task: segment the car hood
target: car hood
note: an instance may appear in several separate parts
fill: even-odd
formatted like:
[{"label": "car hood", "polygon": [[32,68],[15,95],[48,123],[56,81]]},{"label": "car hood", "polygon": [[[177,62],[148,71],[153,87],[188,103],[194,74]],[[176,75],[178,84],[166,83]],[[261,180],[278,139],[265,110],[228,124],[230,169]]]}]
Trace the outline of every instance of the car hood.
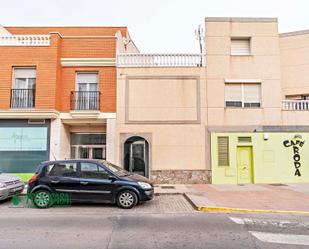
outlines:
[{"label": "car hood", "polygon": [[138,182],[145,182],[151,184],[153,183],[147,178],[143,176],[137,174],[133,174],[131,175],[120,177],[120,178],[133,181]]},{"label": "car hood", "polygon": [[4,183],[7,182],[16,181],[21,179],[17,176],[12,175],[3,173],[1,173],[0,176],[0,182]]}]

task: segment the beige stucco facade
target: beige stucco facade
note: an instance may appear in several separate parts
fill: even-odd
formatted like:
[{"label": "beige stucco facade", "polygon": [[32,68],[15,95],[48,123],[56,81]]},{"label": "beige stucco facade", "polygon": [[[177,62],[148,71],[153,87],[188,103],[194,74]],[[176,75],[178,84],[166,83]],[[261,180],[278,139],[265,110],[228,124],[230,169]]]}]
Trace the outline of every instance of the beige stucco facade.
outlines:
[{"label": "beige stucco facade", "polygon": [[[216,168],[217,161],[210,158],[217,158],[217,147],[216,142],[211,142],[211,136],[214,140],[217,136],[211,134],[235,134],[247,136],[256,132],[262,133],[261,137],[277,137],[273,133],[280,133],[282,138],[285,132],[304,132],[309,131],[309,110],[304,104],[300,111],[298,103],[286,106],[285,100],[309,94],[309,32],[305,31],[283,34],[278,34],[278,24],[276,18],[205,18],[205,52],[206,66],[198,67],[145,67],[140,65],[135,67],[122,65],[117,71],[117,111],[115,145],[115,161],[121,165],[125,164],[125,141],[131,137],[138,136],[146,139],[149,144],[149,177],[158,182],[211,182],[211,170]],[[226,101],[225,90],[226,84],[240,84],[260,84],[260,107],[248,108],[226,107]],[[250,53],[245,55],[231,55],[231,43],[232,39],[248,39],[250,43]],[[223,175],[215,179],[216,183],[225,177]],[[259,147],[266,143],[268,151],[267,138],[264,143],[259,143]],[[252,151],[263,151],[263,148],[256,148]],[[276,176],[275,182],[280,181],[280,177]],[[231,149],[232,153],[236,152],[236,147]],[[236,182],[230,179],[224,182]],[[271,177],[266,181],[272,182]],[[238,138],[234,135],[233,141]],[[233,154],[229,157],[235,158]]]},{"label": "beige stucco facade", "polygon": [[149,150],[150,154],[149,163],[149,176],[154,178],[163,171],[167,174],[171,171],[184,171],[193,169],[202,172],[199,177],[205,179],[210,176],[204,172],[208,172],[209,168],[208,157],[205,156],[206,146],[206,88],[206,71],[204,67],[184,68],[154,68],[118,68],[117,91],[117,117],[116,140],[116,163],[123,164],[124,157],[123,144],[127,138],[134,136],[139,136],[145,138],[149,144]]}]

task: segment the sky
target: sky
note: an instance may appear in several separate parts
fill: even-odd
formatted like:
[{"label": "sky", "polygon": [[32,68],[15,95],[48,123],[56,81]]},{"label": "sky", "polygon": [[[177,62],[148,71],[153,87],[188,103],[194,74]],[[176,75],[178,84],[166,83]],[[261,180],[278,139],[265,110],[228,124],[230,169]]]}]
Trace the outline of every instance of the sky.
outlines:
[{"label": "sky", "polygon": [[253,1],[249,0],[205,0],[0,0],[0,24],[4,26],[66,26],[70,25],[75,26],[127,26],[132,39],[142,53],[195,53],[199,52],[198,45],[194,32],[200,23],[203,27],[205,17],[279,17],[279,32],[287,32],[305,29],[309,29],[309,0],[257,0]]}]

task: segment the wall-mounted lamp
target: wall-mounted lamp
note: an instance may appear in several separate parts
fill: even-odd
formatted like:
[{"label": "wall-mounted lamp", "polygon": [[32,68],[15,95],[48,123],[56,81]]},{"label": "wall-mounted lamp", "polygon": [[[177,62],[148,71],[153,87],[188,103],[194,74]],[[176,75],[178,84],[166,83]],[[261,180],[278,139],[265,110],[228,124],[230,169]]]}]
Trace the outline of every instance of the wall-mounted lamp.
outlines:
[{"label": "wall-mounted lamp", "polygon": [[269,133],[264,133],[263,136],[264,141],[265,140],[269,140]]}]

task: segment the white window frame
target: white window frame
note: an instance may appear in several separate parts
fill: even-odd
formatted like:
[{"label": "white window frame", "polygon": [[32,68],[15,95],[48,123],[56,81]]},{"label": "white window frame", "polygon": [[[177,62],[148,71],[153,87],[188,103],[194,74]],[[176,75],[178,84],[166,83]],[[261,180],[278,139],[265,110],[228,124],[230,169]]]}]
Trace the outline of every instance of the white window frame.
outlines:
[{"label": "white window frame", "polygon": [[[99,71],[76,71],[75,74],[75,88],[76,94],[80,94],[77,92],[80,92],[79,89],[78,75],[85,74],[95,74],[97,77],[97,81],[96,83],[92,82],[80,83],[82,84],[86,84],[86,88],[88,88],[84,92],[88,92],[88,94],[83,96],[82,98],[84,101],[84,103],[82,104],[85,109],[90,109],[90,106],[93,105],[93,102],[90,97],[90,92],[99,92]],[[90,91],[90,85],[96,85],[96,90]],[[81,105],[79,102],[79,98],[77,98],[75,104],[75,106]],[[94,101],[95,105],[97,104]],[[100,108],[99,105],[98,108]],[[99,95],[98,98],[100,97]],[[84,91],[80,91],[82,92]]]},{"label": "white window frame", "polygon": [[[230,55],[233,56],[251,56],[252,54],[252,38],[250,37],[231,37],[230,42]],[[232,41],[235,40],[245,40],[249,42],[249,52],[247,54],[243,54],[233,53],[232,48]]]},{"label": "white window frame", "polygon": [[[224,102],[225,108],[232,108],[241,109],[239,108],[246,109],[258,109],[262,108],[262,86],[261,82],[253,82],[249,83],[243,82],[235,82],[233,83],[229,82],[225,82],[225,87],[227,83],[228,84],[234,85],[233,84],[237,85],[241,85],[241,100],[242,104],[241,107],[231,106],[227,106],[226,103],[227,102],[226,97],[226,93],[224,88]],[[246,85],[250,85],[251,84],[256,84],[260,86],[260,101],[259,99],[260,106],[258,107],[246,107],[244,106],[245,104],[244,86]],[[246,103],[250,103],[251,102],[246,102]],[[253,102],[251,103],[256,103],[254,102]]]},{"label": "white window frame", "polygon": [[79,91],[78,86],[79,82],[78,84],[78,75],[81,74],[96,74],[97,76],[97,83],[92,83],[88,82],[87,85],[87,91],[89,91],[89,85],[92,84],[96,84],[97,86],[97,90],[95,91],[99,91],[99,72],[97,71],[77,71],[75,74],[75,87],[76,91]]},{"label": "white window frame", "polygon": [[[37,72],[36,67],[27,67],[13,66],[12,83],[12,89],[21,89],[21,88],[17,88],[16,81],[16,79],[26,79],[27,88],[22,88],[23,89],[35,89],[36,87],[37,76],[34,78],[29,78],[31,77],[25,78],[16,78],[15,75],[15,69],[33,69]],[[34,88],[30,88],[29,85],[29,79],[35,79],[35,86]]]}]

